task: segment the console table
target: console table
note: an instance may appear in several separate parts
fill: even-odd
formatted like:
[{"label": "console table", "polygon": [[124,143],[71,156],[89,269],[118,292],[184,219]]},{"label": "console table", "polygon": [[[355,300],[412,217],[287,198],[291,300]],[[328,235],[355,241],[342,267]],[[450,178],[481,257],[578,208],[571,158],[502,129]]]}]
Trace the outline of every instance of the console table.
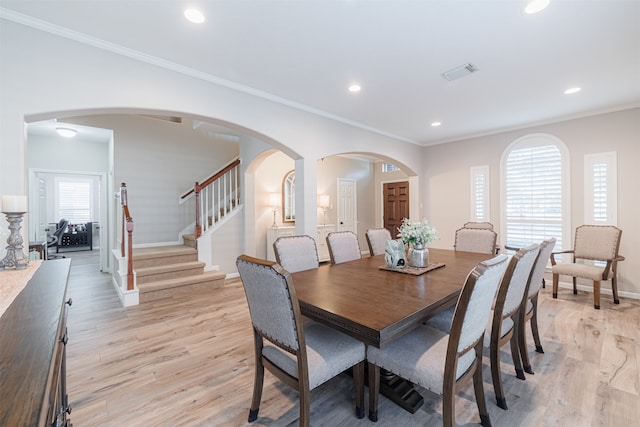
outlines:
[{"label": "console table", "polygon": [[0,335],[2,342],[0,349],[0,426],[24,427],[71,426],[68,415],[71,411],[68,401],[66,386],[66,354],[67,332],[66,324],[68,307],[71,303],[71,299],[66,300],[66,293],[71,261],[70,259],[44,261],[23,289],[0,317]]}]

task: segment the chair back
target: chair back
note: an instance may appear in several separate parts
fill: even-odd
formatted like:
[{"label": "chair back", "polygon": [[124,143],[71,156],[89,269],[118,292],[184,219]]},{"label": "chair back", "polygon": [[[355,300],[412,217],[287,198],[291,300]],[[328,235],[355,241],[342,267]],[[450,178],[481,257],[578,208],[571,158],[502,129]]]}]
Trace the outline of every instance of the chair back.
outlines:
[{"label": "chair back", "polygon": [[47,245],[48,247],[52,246],[57,245],[60,240],[62,235],[66,230],[68,226],[69,222],[69,221],[63,218],[59,222],[56,229],[51,235],[52,239],[48,241]]},{"label": "chair back", "polygon": [[392,239],[391,233],[387,229],[383,228],[369,228],[366,232],[366,238],[369,250],[371,256],[384,254],[385,252],[386,242]]},{"label": "chair back", "polygon": [[463,228],[484,229],[493,230],[494,227],[492,223],[488,222],[468,222],[463,225]]},{"label": "chair back", "polygon": [[289,273],[276,263],[247,256],[242,254],[236,261],[236,265],[243,284],[249,308],[251,320],[254,330],[264,338],[281,348],[295,354],[304,344],[299,305]]},{"label": "chair back", "polygon": [[494,309],[496,314],[495,315],[493,328],[498,331],[503,319],[510,317],[521,307],[531,277],[534,264],[539,252],[539,244],[533,244],[527,247],[522,248],[512,257],[507,268],[513,270],[510,275],[505,274],[500,284],[497,295]]},{"label": "chair back", "polygon": [[545,270],[556,243],[556,238],[551,238],[541,242],[539,252],[533,267],[528,292],[528,298],[531,298],[538,293],[542,285]]},{"label": "chair back", "polygon": [[583,225],[576,228],[574,247],[574,259],[578,258],[603,261],[617,257],[619,248],[622,230],[614,226]]},{"label": "chair back", "polygon": [[492,302],[501,279],[506,270],[508,257],[503,254],[478,264],[467,277],[456,306],[452,322],[447,359],[455,358],[456,354],[461,354],[466,352],[476,345],[483,337],[489,319]]},{"label": "chair back", "polygon": [[274,251],[277,263],[291,273],[318,268],[319,264],[318,255],[315,239],[307,235],[297,235],[295,236],[284,236],[277,239],[273,244]]},{"label": "chair back", "polygon": [[333,264],[337,264],[354,260],[361,258],[361,252],[359,246],[357,235],[350,231],[343,231],[339,232],[332,232],[327,235],[326,239],[329,250],[331,262]]},{"label": "chair back", "polygon": [[462,227],[456,231],[454,249],[457,251],[462,251],[484,253],[494,254],[496,246],[497,234],[495,231],[487,229],[467,228]]}]

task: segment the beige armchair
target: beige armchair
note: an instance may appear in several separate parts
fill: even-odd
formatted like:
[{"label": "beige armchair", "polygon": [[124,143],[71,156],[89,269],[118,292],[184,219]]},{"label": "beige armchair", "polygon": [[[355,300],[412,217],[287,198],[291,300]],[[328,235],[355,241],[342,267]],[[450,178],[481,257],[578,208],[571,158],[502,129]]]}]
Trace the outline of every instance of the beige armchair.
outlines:
[{"label": "beige armchair", "polygon": [[[575,236],[574,249],[560,252],[554,252],[551,257],[553,280],[553,298],[557,298],[559,275],[565,275],[572,276],[573,282],[573,293],[577,294],[576,278],[592,279],[594,288],[594,307],[600,310],[600,282],[604,280],[611,280],[614,303],[619,304],[617,288],[617,263],[626,259],[618,254],[622,230],[614,226],[582,225],[576,229]],[[555,255],[566,253],[573,254],[572,263],[556,263]]]}]

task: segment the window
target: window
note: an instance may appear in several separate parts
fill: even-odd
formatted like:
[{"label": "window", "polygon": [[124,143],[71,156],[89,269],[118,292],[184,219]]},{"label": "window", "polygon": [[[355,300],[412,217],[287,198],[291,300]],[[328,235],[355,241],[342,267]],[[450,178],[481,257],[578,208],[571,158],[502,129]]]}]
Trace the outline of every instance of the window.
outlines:
[{"label": "window", "polygon": [[489,165],[485,166],[470,167],[470,182],[471,204],[470,221],[479,222],[490,222],[489,211],[490,213],[489,180]]},{"label": "window", "polygon": [[617,221],[617,156],[616,152],[610,152],[606,153],[601,153],[585,155],[584,179],[585,187],[585,223],[589,224],[610,225],[616,225]]},{"label": "window", "polygon": [[564,143],[551,135],[533,134],[521,138],[513,142],[503,154],[501,187],[502,199],[502,233],[508,245],[520,247],[539,242],[552,236],[556,238],[556,249],[562,250],[563,244],[569,234],[570,225],[569,204],[569,165],[568,152]]},{"label": "window", "polygon": [[382,172],[391,172],[400,170],[400,168],[393,164],[389,163],[383,163],[382,166]]},{"label": "window", "polygon": [[78,179],[68,178],[59,178],[56,179],[56,205],[57,218],[64,218],[69,220],[70,224],[77,224],[92,221],[93,216],[92,211],[92,180],[79,178]]}]

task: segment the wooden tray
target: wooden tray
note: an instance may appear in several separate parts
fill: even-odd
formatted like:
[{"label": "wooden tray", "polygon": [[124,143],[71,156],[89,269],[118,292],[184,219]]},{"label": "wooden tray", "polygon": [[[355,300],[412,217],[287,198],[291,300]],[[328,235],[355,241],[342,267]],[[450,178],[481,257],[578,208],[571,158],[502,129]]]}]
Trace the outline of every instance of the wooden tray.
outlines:
[{"label": "wooden tray", "polygon": [[395,268],[389,267],[385,265],[380,266],[379,269],[396,272],[407,274],[416,275],[421,275],[428,272],[445,266],[445,263],[429,263],[427,267],[419,268],[415,267],[407,266],[403,268]]}]

